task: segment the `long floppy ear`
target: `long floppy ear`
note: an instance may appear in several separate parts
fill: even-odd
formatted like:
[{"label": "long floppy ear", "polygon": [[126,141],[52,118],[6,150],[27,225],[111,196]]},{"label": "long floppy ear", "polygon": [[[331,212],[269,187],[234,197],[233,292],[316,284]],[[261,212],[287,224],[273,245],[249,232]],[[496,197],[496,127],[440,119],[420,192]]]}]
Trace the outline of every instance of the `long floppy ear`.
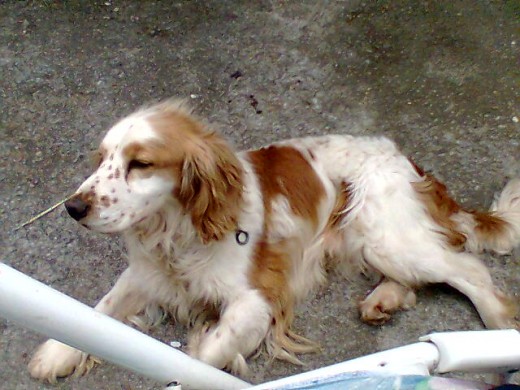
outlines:
[{"label": "long floppy ear", "polygon": [[237,228],[237,221],[242,201],[243,184],[242,179],[243,170],[236,156],[229,146],[214,133],[204,134],[187,152],[182,166],[180,185],[177,195],[180,202],[191,215],[192,222],[204,243],[214,240],[222,239],[226,233]]}]

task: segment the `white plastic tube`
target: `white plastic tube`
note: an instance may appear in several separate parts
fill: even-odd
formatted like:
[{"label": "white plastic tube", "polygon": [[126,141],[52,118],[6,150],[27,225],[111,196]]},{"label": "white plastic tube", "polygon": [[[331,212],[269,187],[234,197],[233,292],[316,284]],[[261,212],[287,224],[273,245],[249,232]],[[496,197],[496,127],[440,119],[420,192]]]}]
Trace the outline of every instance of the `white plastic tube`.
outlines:
[{"label": "white plastic tube", "polygon": [[476,372],[506,372],[520,367],[520,333],[512,329],[510,330],[497,330],[475,331],[440,333],[434,333],[420,338],[421,341],[429,341],[436,345],[439,350],[440,356],[439,362],[435,370],[438,373],[443,373],[455,371]]},{"label": "white plastic tube", "polygon": [[176,381],[182,384],[182,389],[241,389],[251,387],[251,385],[222,371],[198,361],[179,351],[113,319],[43,284],[0,262],[0,316],[81,350],[165,384]]},{"label": "white plastic tube", "polygon": [[250,390],[256,390],[292,388],[298,384],[333,377],[339,374],[351,372],[368,372],[373,374],[400,375],[429,375],[433,372],[438,373],[443,373],[455,371],[478,372],[484,373],[491,372],[506,374],[510,371],[520,368],[520,333],[515,330],[489,330],[481,331],[435,333],[420,338],[421,342],[376,353],[304,373],[255,386]]},{"label": "white plastic tube", "polygon": [[439,357],[439,352],[436,346],[430,343],[421,342],[369,355],[300,374],[270,382],[255,386],[250,390],[282,389],[285,387],[312,380],[323,378],[332,377],[339,374],[350,372],[369,372],[374,374],[403,375],[428,375],[436,367]]}]

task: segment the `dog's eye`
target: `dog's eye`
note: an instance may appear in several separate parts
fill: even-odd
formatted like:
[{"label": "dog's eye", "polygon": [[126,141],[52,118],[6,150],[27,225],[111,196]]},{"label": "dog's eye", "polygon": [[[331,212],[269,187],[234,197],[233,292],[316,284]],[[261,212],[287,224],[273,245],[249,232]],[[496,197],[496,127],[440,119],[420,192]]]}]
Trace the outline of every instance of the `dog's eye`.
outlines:
[{"label": "dog's eye", "polygon": [[147,161],[139,160],[138,160],[135,159],[130,161],[128,167],[128,171],[132,170],[133,169],[145,169],[153,166],[153,163]]}]

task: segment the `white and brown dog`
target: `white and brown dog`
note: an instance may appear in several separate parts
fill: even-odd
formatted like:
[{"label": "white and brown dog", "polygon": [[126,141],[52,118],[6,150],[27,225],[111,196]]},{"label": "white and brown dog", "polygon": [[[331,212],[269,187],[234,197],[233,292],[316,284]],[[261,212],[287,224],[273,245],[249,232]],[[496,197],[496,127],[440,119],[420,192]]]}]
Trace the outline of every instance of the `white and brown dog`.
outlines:
[{"label": "white and brown dog", "polygon": [[[121,321],[130,319],[152,307],[161,307],[190,328],[189,354],[216,367],[241,373],[247,368],[245,359],[263,345],[271,356],[298,362],[296,354],[311,351],[316,346],[291,331],[295,305],[326,279],[324,269],[332,265],[347,274],[360,269],[370,269],[383,276],[381,284],[359,305],[363,321],[379,323],[388,319],[393,311],[414,306],[414,289],[429,283],[447,283],[469,297],[488,328],[517,327],[514,303],[493,285],[489,271],[474,254],[486,249],[504,254],[520,243],[520,180],[511,180],[488,212],[465,211],[447,194],[446,187],[399,152],[394,143],[383,137],[359,137],[336,135],[287,140],[261,149],[236,153],[225,140],[194,117],[182,103],[169,101],[135,112],[111,128],[99,147],[99,166],[65,205],[71,216],[89,229],[109,233],[122,232],[126,241],[129,265],[112,289],[95,308]],[[31,376],[51,381],[74,372],[83,373],[93,364],[86,354],[51,339],[39,348],[29,365]]]}]

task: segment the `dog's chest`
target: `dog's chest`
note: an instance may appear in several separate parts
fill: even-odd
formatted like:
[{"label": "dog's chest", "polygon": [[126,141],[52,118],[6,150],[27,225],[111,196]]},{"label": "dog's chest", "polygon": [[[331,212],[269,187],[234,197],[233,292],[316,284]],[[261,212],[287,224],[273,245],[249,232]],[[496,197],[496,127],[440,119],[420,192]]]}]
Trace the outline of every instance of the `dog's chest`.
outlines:
[{"label": "dog's chest", "polygon": [[160,290],[166,293],[161,296],[162,303],[172,306],[191,306],[201,302],[218,305],[230,302],[250,288],[249,278],[248,278],[250,263],[249,258],[250,250],[239,245],[235,242],[225,243],[218,244],[220,245],[196,247],[186,251],[178,251],[172,258],[166,258],[164,253],[156,254],[163,259],[153,262],[155,273],[159,275]]}]

